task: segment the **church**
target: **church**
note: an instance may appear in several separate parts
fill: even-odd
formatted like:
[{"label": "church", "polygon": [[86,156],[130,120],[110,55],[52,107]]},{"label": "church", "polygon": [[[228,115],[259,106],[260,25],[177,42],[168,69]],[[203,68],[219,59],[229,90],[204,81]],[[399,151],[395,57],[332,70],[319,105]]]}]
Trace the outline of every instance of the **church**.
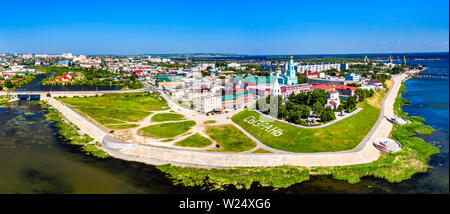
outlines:
[{"label": "church", "polygon": [[285,72],[283,73],[281,73],[281,68],[278,66],[275,73],[271,73],[270,78],[278,81],[279,84],[284,85],[294,85],[298,84],[298,79],[296,75],[296,72],[294,68],[294,62],[292,54],[289,58],[289,60],[287,68]]},{"label": "church", "polygon": [[333,88],[329,93],[329,98],[327,100],[327,104],[326,102],[325,107],[330,107],[335,111],[336,111],[341,103],[340,102],[339,93],[333,86]]}]

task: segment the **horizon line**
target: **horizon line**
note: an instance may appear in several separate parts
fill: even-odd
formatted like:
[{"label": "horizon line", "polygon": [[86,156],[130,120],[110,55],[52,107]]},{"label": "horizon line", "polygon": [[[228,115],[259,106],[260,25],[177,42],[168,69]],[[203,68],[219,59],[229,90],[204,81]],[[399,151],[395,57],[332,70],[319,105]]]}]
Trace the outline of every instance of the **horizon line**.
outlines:
[{"label": "horizon line", "polygon": [[449,51],[442,51],[420,52],[369,52],[347,53],[319,53],[309,54],[305,53],[301,54],[245,54],[231,53],[209,52],[175,53],[152,53],[130,54],[113,54],[109,53],[97,54],[80,54],[68,51],[57,53],[33,52],[11,53],[5,52],[0,54],[18,54],[22,55],[27,54],[33,54],[31,55],[41,54],[58,55],[66,53],[70,53],[74,55],[98,56],[130,56],[153,55],[183,55],[190,54],[188,55],[197,54],[214,54],[223,55],[246,56],[287,56],[291,55],[295,56],[310,55],[360,55],[365,54],[369,55],[374,54],[409,54],[432,53],[449,53]]}]

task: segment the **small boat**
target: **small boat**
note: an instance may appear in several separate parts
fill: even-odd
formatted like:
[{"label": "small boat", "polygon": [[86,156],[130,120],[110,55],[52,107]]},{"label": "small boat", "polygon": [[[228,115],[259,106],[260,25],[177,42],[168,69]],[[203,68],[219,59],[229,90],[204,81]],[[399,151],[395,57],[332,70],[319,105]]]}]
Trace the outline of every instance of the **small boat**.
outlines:
[{"label": "small boat", "polygon": [[382,139],[378,139],[373,142],[373,146],[382,151],[390,153],[394,153],[400,151],[401,149],[401,145],[399,142],[386,138],[380,138]]}]

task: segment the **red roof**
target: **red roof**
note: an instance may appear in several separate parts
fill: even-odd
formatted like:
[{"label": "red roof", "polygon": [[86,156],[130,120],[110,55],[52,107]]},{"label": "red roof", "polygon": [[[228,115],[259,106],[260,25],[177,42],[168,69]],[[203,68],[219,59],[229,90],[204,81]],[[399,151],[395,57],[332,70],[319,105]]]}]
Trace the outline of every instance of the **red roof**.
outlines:
[{"label": "red roof", "polygon": [[303,72],[302,76],[307,76],[305,75],[310,76],[315,76],[316,74],[316,76],[320,74],[316,72],[317,73],[306,73],[308,74],[304,73]]},{"label": "red roof", "polygon": [[257,86],[257,84],[255,83],[246,83],[243,85],[248,86]]},{"label": "red roof", "polygon": [[330,102],[334,105],[338,104],[332,100]]},{"label": "red roof", "polygon": [[136,73],[140,73],[144,71],[142,70],[136,70],[132,72]]},{"label": "red roof", "polygon": [[333,88],[334,87],[336,89],[350,90],[353,91],[357,89],[357,87],[350,86],[338,85],[326,85],[318,84],[314,84],[309,88],[314,89],[316,89],[329,90]]}]

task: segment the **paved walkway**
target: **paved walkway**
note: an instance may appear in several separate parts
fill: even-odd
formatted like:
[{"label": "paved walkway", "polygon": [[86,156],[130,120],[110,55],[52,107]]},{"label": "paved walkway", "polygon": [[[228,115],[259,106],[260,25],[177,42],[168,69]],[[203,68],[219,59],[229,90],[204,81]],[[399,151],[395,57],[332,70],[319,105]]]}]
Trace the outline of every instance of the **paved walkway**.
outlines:
[{"label": "paved walkway", "polygon": [[[151,164],[156,164],[171,163],[175,165],[210,168],[216,167],[257,166],[280,166],[284,165],[301,166],[337,166],[369,163],[378,159],[381,152],[372,145],[371,139],[388,136],[393,125],[385,119],[385,115],[393,115],[393,105],[402,81],[408,75],[402,74],[392,77],[393,85],[383,101],[381,113],[377,122],[370,132],[356,148],[348,151],[315,153],[294,153],[290,152],[276,153],[230,153],[199,151],[171,148],[165,148],[156,146],[122,143],[117,145],[124,145],[118,147],[102,141],[105,146],[104,150],[114,157]],[[90,135],[97,140],[105,136],[105,133],[97,126],[66,106],[53,99],[49,99],[49,104],[59,110],[69,120],[76,125],[84,132]],[[260,146],[264,149],[273,150],[269,148],[255,139],[252,139]],[[180,111],[191,110],[184,109]]]}]

